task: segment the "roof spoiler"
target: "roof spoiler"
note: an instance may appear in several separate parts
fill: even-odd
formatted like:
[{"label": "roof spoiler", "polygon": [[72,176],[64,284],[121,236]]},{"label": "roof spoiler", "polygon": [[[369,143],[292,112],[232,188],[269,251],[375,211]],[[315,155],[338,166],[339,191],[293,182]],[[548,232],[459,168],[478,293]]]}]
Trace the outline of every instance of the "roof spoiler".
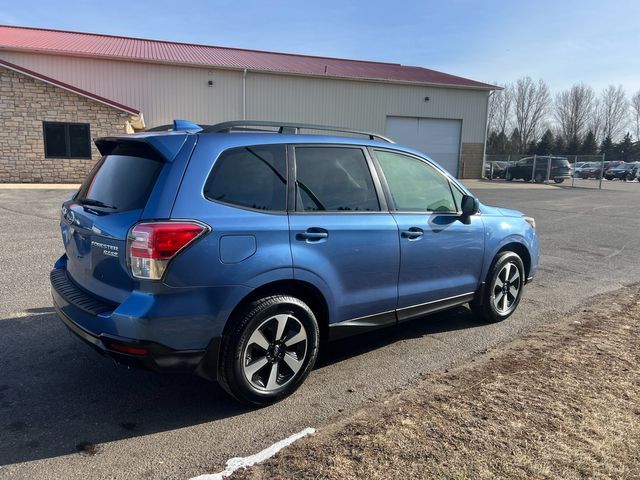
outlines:
[{"label": "roof spoiler", "polygon": [[153,135],[145,136],[142,135],[138,136],[124,136],[102,137],[95,140],[95,144],[99,151],[103,156],[112,154],[136,156],[143,156],[154,157],[163,161],[172,162],[180,151],[187,140],[187,135]]},{"label": "roof spoiler", "polygon": [[197,133],[203,131],[203,127],[191,121],[175,119],[172,124],[162,125],[147,129],[144,131],[151,132],[168,131],[172,131],[192,133]]}]

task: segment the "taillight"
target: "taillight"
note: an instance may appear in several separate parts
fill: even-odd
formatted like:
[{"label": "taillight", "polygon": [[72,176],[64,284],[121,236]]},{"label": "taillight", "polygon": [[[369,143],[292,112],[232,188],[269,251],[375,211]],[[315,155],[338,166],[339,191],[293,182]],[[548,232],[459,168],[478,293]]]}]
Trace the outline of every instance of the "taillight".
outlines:
[{"label": "taillight", "polygon": [[128,260],[132,275],[138,278],[156,280],[161,279],[166,269],[168,262],[184,248],[208,230],[205,226],[195,222],[175,221],[177,222],[157,222],[141,223],[134,226],[129,233],[127,245]]}]

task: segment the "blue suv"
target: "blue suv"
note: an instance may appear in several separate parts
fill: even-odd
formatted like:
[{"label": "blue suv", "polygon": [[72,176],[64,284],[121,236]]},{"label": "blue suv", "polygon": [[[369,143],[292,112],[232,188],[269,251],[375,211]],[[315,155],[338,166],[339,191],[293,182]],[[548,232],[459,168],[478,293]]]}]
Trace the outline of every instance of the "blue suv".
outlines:
[{"label": "blue suv", "polygon": [[[376,134],[323,126],[244,121],[205,126],[176,121],[171,129],[95,140],[102,157],[76,194],[62,204],[61,229],[65,252],[50,274],[54,307],[68,328],[94,348],[121,363],[163,371],[192,372],[219,383],[237,400],[258,405],[274,402],[292,393],[310,373],[323,341],[393,325],[467,303],[479,317],[491,323],[509,317],[519,304],[525,284],[535,276],[539,255],[534,220],[516,211],[482,205],[466,188],[428,157]],[[301,135],[300,129],[348,132],[349,136]]]}]

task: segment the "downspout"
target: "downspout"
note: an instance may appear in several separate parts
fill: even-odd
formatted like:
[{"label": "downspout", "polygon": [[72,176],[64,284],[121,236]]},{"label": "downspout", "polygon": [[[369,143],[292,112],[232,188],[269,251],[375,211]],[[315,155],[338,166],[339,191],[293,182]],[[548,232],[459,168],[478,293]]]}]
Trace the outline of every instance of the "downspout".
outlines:
[{"label": "downspout", "polygon": [[246,85],[247,69],[245,68],[243,72],[242,89],[242,120],[246,120]]},{"label": "downspout", "polygon": [[483,157],[481,173],[480,172],[481,177],[479,178],[483,179],[484,177],[486,158],[486,153],[488,134],[488,130],[489,126],[488,121],[488,114],[490,98],[495,92],[495,90],[493,90],[487,95],[486,106],[485,127],[484,138]]}]

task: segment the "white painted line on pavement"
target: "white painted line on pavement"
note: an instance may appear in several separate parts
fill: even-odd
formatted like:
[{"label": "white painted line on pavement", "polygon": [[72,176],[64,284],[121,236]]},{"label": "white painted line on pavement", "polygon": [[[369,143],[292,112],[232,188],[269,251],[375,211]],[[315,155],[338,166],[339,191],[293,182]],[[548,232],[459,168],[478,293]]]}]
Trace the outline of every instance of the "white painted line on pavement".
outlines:
[{"label": "white painted line on pavement", "polygon": [[303,437],[315,433],[315,428],[305,428],[301,432],[294,434],[287,438],[277,442],[256,454],[245,457],[235,457],[230,459],[226,462],[225,469],[221,472],[213,474],[202,474],[189,480],[220,480],[229,476],[237,470],[243,468],[247,468],[270,458],[283,449]]}]

